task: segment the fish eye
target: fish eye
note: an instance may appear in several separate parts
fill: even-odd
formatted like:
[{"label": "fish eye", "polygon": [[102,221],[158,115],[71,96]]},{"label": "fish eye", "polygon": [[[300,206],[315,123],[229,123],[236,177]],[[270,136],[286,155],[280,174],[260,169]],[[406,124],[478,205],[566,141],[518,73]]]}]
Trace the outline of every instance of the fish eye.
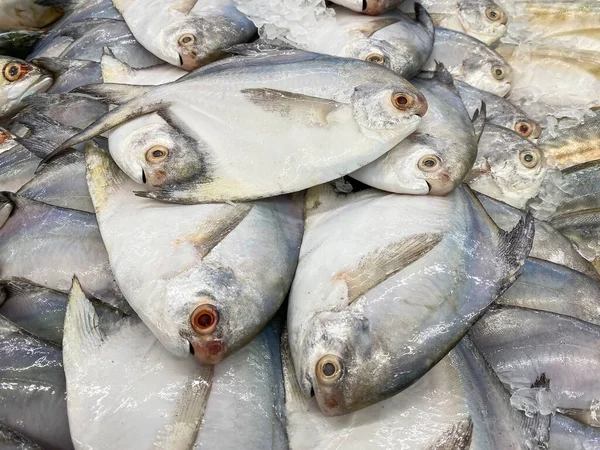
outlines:
[{"label": "fish eye", "polygon": [[149,149],[146,153],[146,160],[151,163],[159,163],[165,160],[169,153],[166,147],[160,145],[156,145]]},{"label": "fish eye", "polygon": [[523,165],[524,166],[528,168],[532,168],[536,167],[539,161],[538,155],[533,152],[529,151],[525,151],[520,154],[520,160]]},{"label": "fish eye", "polygon": [[533,131],[533,127],[530,123],[523,121],[522,122],[518,122],[515,126],[515,131],[519,134],[525,137],[529,137],[532,133]]},{"label": "fish eye", "polygon": [[219,314],[216,308],[210,304],[202,304],[193,311],[190,317],[191,326],[196,333],[201,334],[209,334],[214,331],[219,321]]},{"label": "fish eye", "polygon": [[502,12],[497,8],[492,7],[488,7],[485,12],[486,17],[491,21],[496,22],[496,21],[500,21],[502,18]]},{"label": "fish eye", "polygon": [[493,66],[491,70],[492,70],[492,75],[493,75],[495,79],[500,80],[504,79],[506,75],[506,73],[505,69],[501,66]]},{"label": "fish eye", "polygon": [[316,375],[318,379],[321,383],[327,384],[331,384],[335,382],[341,378],[343,366],[339,357],[335,355],[324,355],[318,362],[316,368]]},{"label": "fish eye", "polygon": [[196,40],[196,36],[190,33],[186,33],[186,34],[181,35],[178,40],[178,44],[182,46],[189,46],[194,44]]},{"label": "fish eye", "polygon": [[381,54],[377,53],[370,53],[365,59],[366,61],[377,64],[382,65],[383,65],[385,61],[385,57]]},{"label": "fish eye", "polygon": [[441,162],[440,158],[434,155],[424,155],[418,162],[418,168],[422,171],[427,172],[431,172],[437,170]]},{"label": "fish eye", "polygon": [[392,96],[392,102],[395,108],[401,110],[406,110],[410,108],[414,103],[414,99],[411,95],[403,93],[397,93]]},{"label": "fish eye", "polygon": [[13,62],[6,65],[3,70],[3,75],[6,80],[10,82],[16,81],[22,77],[26,72],[24,64]]}]

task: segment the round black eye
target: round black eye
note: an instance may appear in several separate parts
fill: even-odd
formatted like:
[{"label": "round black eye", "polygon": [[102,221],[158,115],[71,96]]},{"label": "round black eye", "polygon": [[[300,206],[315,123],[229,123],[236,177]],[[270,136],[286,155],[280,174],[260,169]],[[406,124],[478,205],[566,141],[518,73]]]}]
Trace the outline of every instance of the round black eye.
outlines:
[{"label": "round black eye", "polygon": [[154,150],[152,154],[152,156],[156,158],[160,158],[160,157],[164,156],[164,152],[160,150]]},{"label": "round black eye", "polygon": [[333,375],[336,371],[336,370],[335,366],[331,363],[327,363],[322,366],[322,371],[324,375],[329,377]]},{"label": "round black eye", "polygon": [[10,67],[10,68],[8,72],[12,77],[16,76],[19,72],[19,71],[18,67],[14,66]]},{"label": "round black eye", "polygon": [[525,154],[523,158],[524,160],[524,161],[529,163],[533,161],[534,159],[534,157],[530,154],[526,154],[526,156]]},{"label": "round black eye", "polygon": [[423,165],[430,168],[435,166],[436,164],[436,162],[432,159],[428,159],[424,161],[423,160]]},{"label": "round black eye", "polygon": [[501,76],[503,73],[504,72],[500,69],[496,69],[495,72],[495,73],[497,76]]}]

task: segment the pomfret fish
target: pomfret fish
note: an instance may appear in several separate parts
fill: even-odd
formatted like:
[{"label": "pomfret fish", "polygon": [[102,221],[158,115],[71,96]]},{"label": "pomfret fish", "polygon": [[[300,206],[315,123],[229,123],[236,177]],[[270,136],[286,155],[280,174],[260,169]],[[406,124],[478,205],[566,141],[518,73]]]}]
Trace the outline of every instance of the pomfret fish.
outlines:
[{"label": "pomfret fish", "polygon": [[[214,367],[198,365],[192,360],[182,360],[169,353],[139,319],[126,319],[112,325],[109,332],[103,333],[97,329],[102,323],[76,283],[70,295],[65,327],[64,354],[70,424],[75,448],[113,449],[117,448],[138,449],[158,448],[179,449],[217,448],[227,450],[250,448],[281,450],[288,449],[281,413],[283,393],[277,334],[270,327],[228,360]],[[124,381],[122,373],[128,373]]]},{"label": "pomfret fish", "polygon": [[529,257],[523,267],[523,273],[519,278],[496,302],[501,305],[515,306],[552,312],[569,316],[595,324],[600,326],[600,281],[579,272],[560,265],[534,258]]},{"label": "pomfret fish", "polygon": [[528,117],[525,112],[504,98],[496,95],[489,92],[483,91],[461,81],[456,80],[455,84],[458,90],[466,108],[470,115],[474,114],[476,110],[480,109],[482,101],[486,104],[486,121],[496,125],[510,129],[516,132],[522,136],[533,140],[539,138],[542,130],[540,124]]},{"label": "pomfret fish", "polygon": [[559,413],[555,413],[552,417],[550,429],[550,438],[548,450],[568,450],[575,449],[582,450],[600,448],[600,431],[596,428],[584,424],[578,421],[565,416]]},{"label": "pomfret fish", "polygon": [[17,190],[27,182],[32,179],[39,164],[42,159],[35,155],[18,143],[15,136],[6,130],[0,129],[0,189],[3,191],[9,191],[13,192]]},{"label": "pomfret fish", "polygon": [[10,193],[4,192],[1,196],[4,206],[1,211],[13,210],[0,228],[0,278],[22,277],[42,286],[63,292],[68,292],[73,274],[77,274],[81,278],[84,289],[93,296],[126,311],[130,310],[122,298],[109,267],[108,257],[98,229],[98,225],[93,214],[49,205]]},{"label": "pomfret fish", "polygon": [[512,281],[529,251],[533,234],[533,223],[531,217],[520,223],[509,233],[499,230],[467,187],[462,186],[445,197],[428,197],[388,194],[370,189],[347,195],[336,194],[328,184],[308,190],[306,204],[307,220],[298,266],[290,294],[288,316],[290,346],[300,387],[307,397],[314,391],[322,411],[328,415],[338,415],[359,409],[396,394],[413,383],[444,357],[475,321]]},{"label": "pomfret fish", "polygon": [[[303,227],[300,206],[285,196],[254,203],[183,206],[151,201],[132,195],[132,191],[143,188],[124,175],[106,154],[97,149],[89,148],[87,160],[88,183],[102,234],[117,281],[128,301],[145,323],[171,352],[180,357],[188,355],[191,351],[201,362],[215,364],[250,341],[274,315],[286,296],[296,265]],[[269,265],[271,270],[265,271],[264,266]]]},{"label": "pomfret fish", "polygon": [[65,380],[62,363],[62,351],[56,346],[24,331],[0,315],[0,422],[45,449],[54,450],[67,450],[73,448],[70,435],[67,414],[67,406],[65,392]]},{"label": "pomfret fish", "polygon": [[24,112],[32,113],[50,117],[55,121],[67,126],[82,129],[88,126],[108,111],[108,107],[105,103],[83,96],[72,94],[36,94],[26,98],[24,102],[26,107]]},{"label": "pomfret fish", "polygon": [[256,32],[254,24],[235,7],[233,0],[207,0],[199,2],[184,0],[113,0],[114,4],[121,14],[137,40],[154,55],[171,64],[189,70],[193,70],[223,56],[223,50],[234,45],[247,42]]},{"label": "pomfret fish", "polygon": [[[421,3],[432,16],[436,26],[461,32],[471,36],[489,45],[493,44],[503,36],[507,29],[508,16],[505,10],[492,0],[422,0]],[[408,11],[412,6],[413,0],[406,0],[401,5],[401,10]]]},{"label": "pomfret fish", "polygon": [[[532,248],[529,256],[535,258],[547,261],[573,269],[595,279],[600,279],[600,276],[592,264],[580,255],[573,245],[570,240],[546,222],[538,220],[534,220],[535,226],[535,233]],[[478,194],[478,198],[488,213],[499,227],[506,231],[510,231],[526,214],[525,212],[482,194]]]},{"label": "pomfret fish", "polygon": [[478,40],[465,34],[452,30],[436,27],[435,32],[435,41],[430,58],[422,70],[434,70],[436,63],[441,62],[446,66],[455,79],[465,82],[477,88],[503,97],[510,91],[513,80],[513,70],[507,61],[497,52]]},{"label": "pomfret fish", "polygon": [[581,255],[588,260],[596,263],[600,255],[600,208],[594,208],[581,211],[562,214],[552,218],[549,223],[572,241]]},{"label": "pomfret fish", "polygon": [[53,75],[54,83],[47,92],[50,93],[66,93],[80,86],[102,82],[101,66],[98,62],[76,59],[39,57],[31,61],[38,66],[43,68]]},{"label": "pomfret fish", "polygon": [[16,58],[4,56],[0,56],[0,118],[8,118],[21,109],[25,107],[23,101],[26,97],[40,92],[44,92],[49,89],[53,82],[52,76],[44,70],[22,60]]},{"label": "pomfret fish", "polygon": [[383,156],[355,172],[349,175],[370,186],[390,192],[409,194],[418,194],[445,195],[452,191],[460,184],[471,169],[477,155],[477,146],[485,121],[485,111],[478,113],[471,119],[453,83],[452,77],[441,64],[429,79],[420,79],[416,78],[410,81],[424,94],[428,104],[428,110],[416,131]]},{"label": "pomfret fish", "polygon": [[[2,0],[0,3],[0,29],[21,29],[42,28],[47,26],[59,19],[64,13],[63,9],[57,6],[44,6],[37,1],[33,0]],[[68,5],[68,1],[59,1],[50,3],[59,4]]]},{"label": "pomfret fish", "polygon": [[524,209],[530,200],[538,195],[547,173],[547,163],[543,153],[533,142],[508,129],[487,123],[479,141],[477,159],[467,178],[469,184],[474,190],[506,203],[517,208]]},{"label": "pomfret fish", "polygon": [[[473,341],[501,380],[512,392],[512,404],[531,413],[540,411],[544,414],[550,414],[558,408],[582,410],[589,410],[599,397],[600,384],[596,375],[599,369],[600,361],[596,355],[600,339],[600,327],[571,317],[544,311],[504,306],[491,310],[473,326],[470,333]],[[543,375],[549,382],[549,391],[545,400],[539,401],[526,401],[533,393],[532,384]]]},{"label": "pomfret fish", "polygon": [[[122,170],[138,183],[146,183],[158,188],[137,195],[178,203],[195,203],[254,199],[297,191],[330,180],[357,169],[379,157],[416,129],[427,109],[427,101],[415,87],[391,71],[375,64],[294,50],[272,50],[262,54],[232,58],[203,68],[175,82],[153,87],[103,84],[79,90],[124,103],[60,146],[56,152],[121,125],[110,134],[109,145],[112,157]],[[256,130],[261,130],[259,140]]]}]

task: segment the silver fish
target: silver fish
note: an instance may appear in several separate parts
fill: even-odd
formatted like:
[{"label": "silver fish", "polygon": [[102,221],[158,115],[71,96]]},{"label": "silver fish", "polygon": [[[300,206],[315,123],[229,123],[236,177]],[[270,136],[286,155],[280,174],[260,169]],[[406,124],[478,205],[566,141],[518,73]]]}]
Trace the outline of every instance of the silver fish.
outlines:
[{"label": "silver fish", "polygon": [[59,348],[24,331],[0,315],[0,421],[21,435],[45,449],[56,450],[67,450],[73,448],[71,441],[67,416],[67,405],[65,395],[65,381],[62,363],[62,353]]},{"label": "silver fish", "polygon": [[444,357],[475,321],[513,280],[529,251],[533,234],[533,223],[531,217],[521,222],[509,233],[499,230],[467,187],[462,186],[444,198],[388,194],[370,189],[347,195],[336,194],[328,184],[308,190],[306,205],[306,227],[297,270],[289,297],[288,320],[290,346],[302,392],[308,397],[313,389],[320,407],[326,415],[338,415],[359,409],[396,394],[413,383]]},{"label": "silver fish", "polygon": [[513,78],[513,72],[511,67],[503,57],[495,51],[476,39],[459,32],[442,28],[436,27],[435,32],[435,42],[430,58],[422,70],[434,70],[436,62],[442,62],[448,69],[455,79],[465,82],[479,89],[493,93],[500,96],[504,96],[510,91]]},{"label": "silver fish", "polygon": [[109,267],[108,257],[98,229],[98,225],[93,214],[49,205],[25,198],[12,193],[4,192],[1,197],[12,212],[0,229],[0,278],[22,277],[42,286],[63,292],[68,292],[73,274],[78,274],[85,289],[94,297],[127,311],[131,310],[122,298]]},{"label": "silver fish", "polygon": [[[190,355],[190,351],[203,363],[215,364],[250,341],[269,321],[283,302],[291,283],[297,260],[303,227],[300,205],[285,196],[254,203],[214,204],[186,206],[154,202],[132,195],[133,190],[144,188],[127,178],[103,151],[89,147],[87,159],[87,177],[100,228],[117,281],[128,301],[146,324],[172,353],[181,357]],[[272,268],[268,271],[263,270],[266,265]]]},{"label": "silver fish", "polygon": [[53,85],[46,93],[66,93],[80,86],[102,82],[101,66],[98,62],[75,59],[39,57],[30,61],[39,67],[43,68],[53,75],[54,81]]},{"label": "silver fish", "polygon": [[[120,168],[136,182],[154,186],[158,188],[137,195],[178,203],[196,203],[254,199],[297,191],[353,171],[379,157],[416,129],[427,108],[427,102],[421,93],[404,79],[380,66],[352,59],[338,58],[295,50],[272,50],[260,55],[236,57],[205,67],[175,82],[153,87],[105,84],[77,90],[123,104],[60,146],[56,152],[119,126],[108,136],[111,155]],[[258,129],[262,130],[259,140],[255,137]]]},{"label": "silver fish", "polygon": [[[491,310],[473,326],[470,333],[473,341],[501,380],[512,393],[511,402],[529,413],[538,411],[548,415],[557,409],[589,410],[600,396],[600,386],[596,375],[600,367],[597,351],[600,340],[600,327],[574,318],[544,311],[505,306]],[[532,386],[542,375],[549,380],[549,390],[546,394],[546,399],[540,400]]]},{"label": "silver fish", "polygon": [[422,92],[428,102],[428,110],[416,131],[402,141],[386,154],[357,171],[353,172],[350,176],[370,186],[390,192],[409,194],[445,195],[452,191],[461,183],[471,169],[477,155],[477,144],[484,127],[486,114],[484,109],[471,120],[453,83],[452,77],[441,64],[434,73],[431,79],[412,79],[412,83]]},{"label": "silver fish", "polygon": [[[272,329],[265,330],[248,345],[217,366],[201,366],[190,360],[181,360],[168,352],[145,325],[137,319],[125,319],[112,326],[110,332],[104,333],[97,331],[102,322],[75,282],[70,295],[65,327],[64,354],[70,424],[75,448],[113,449],[118,448],[137,449],[160,448],[171,449],[216,448],[227,450],[246,448],[281,450],[288,449],[281,413],[283,394],[282,378],[277,335]],[[129,374],[125,383],[122,374]],[[224,414],[232,420],[223,420]]]},{"label": "silver fish", "polygon": [[527,116],[524,111],[504,98],[489,92],[481,90],[456,79],[455,84],[467,110],[471,115],[480,108],[482,102],[486,103],[486,120],[493,124],[513,130],[522,136],[531,139],[535,139],[539,138],[542,130],[540,124]]},{"label": "silver fish", "polygon": [[597,428],[591,427],[558,413],[553,415],[550,428],[550,438],[548,450],[568,450],[575,449],[582,450],[600,448],[600,432]]},{"label": "silver fish", "polygon": [[538,195],[546,176],[547,168],[547,163],[543,153],[533,142],[508,129],[487,123],[479,142],[477,159],[467,178],[468,183],[474,190],[506,203],[517,208],[524,209],[530,200]]},{"label": "silver fish", "polygon": [[595,324],[600,326],[600,284],[598,280],[566,267],[549,262],[529,257],[523,267],[523,273],[519,278],[496,302],[501,305],[516,306],[552,312],[569,316]]},{"label": "silver fish", "polygon": [[152,0],[113,0],[114,4],[121,14],[135,37],[142,45],[159,58],[173,65],[180,66],[187,70],[195,69],[222,56],[223,50],[234,45],[247,42],[256,32],[254,24],[235,7],[232,0],[207,0],[203,1],[173,0],[164,1]]},{"label": "silver fish", "polygon": [[16,58],[5,56],[0,56],[0,118],[7,117],[15,113],[24,108],[23,100],[28,96],[48,90],[52,84],[53,80],[50,74],[44,70],[22,60]]},{"label": "silver fish", "polygon": [[26,98],[24,102],[26,106],[24,112],[32,113],[50,117],[55,121],[67,126],[82,129],[88,126],[100,117],[108,112],[108,107],[105,103],[83,96],[72,94],[36,94]]},{"label": "silver fish", "polygon": [[551,219],[550,224],[572,241],[574,245],[582,256],[595,264],[600,256],[600,208],[594,208],[581,211],[562,214]]},{"label": "silver fish", "polygon": [[6,130],[0,129],[0,190],[13,192],[17,190],[27,182],[32,179],[39,164],[42,159],[35,155],[18,143],[15,136]]}]

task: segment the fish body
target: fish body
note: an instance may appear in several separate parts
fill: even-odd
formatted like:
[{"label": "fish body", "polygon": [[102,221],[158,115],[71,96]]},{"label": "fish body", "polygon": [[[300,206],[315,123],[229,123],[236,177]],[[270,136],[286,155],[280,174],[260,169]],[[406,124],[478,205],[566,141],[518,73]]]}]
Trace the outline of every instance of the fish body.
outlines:
[{"label": "fish body", "polygon": [[465,107],[471,116],[480,108],[483,101],[486,105],[486,121],[498,126],[510,129],[525,137],[533,140],[539,138],[541,133],[541,126],[535,121],[529,118],[523,110],[516,106],[506,99],[497,95],[481,90],[461,81],[456,80],[455,84],[464,103]]},{"label": "fish body", "polygon": [[5,318],[0,315],[0,359],[1,363],[0,376],[0,422],[43,448],[54,450],[72,449],[67,416],[67,408],[65,394],[65,381],[62,363],[62,353],[58,347],[25,332]]},{"label": "fish body", "polygon": [[[529,413],[540,411],[544,414],[550,414],[558,408],[582,410],[589,410],[598,399],[600,385],[595,375],[599,364],[597,353],[600,330],[598,326],[570,317],[544,311],[505,306],[490,311],[474,325],[471,331],[473,341],[501,380],[511,392],[513,404]],[[526,400],[532,393],[532,386],[543,374],[549,381],[549,396],[546,401],[530,402]]]},{"label": "fish body", "polygon": [[16,141],[16,137],[7,131],[0,129],[0,166],[0,189],[3,191],[9,191],[13,192],[17,190],[27,182],[32,179],[41,159],[22,146]]},{"label": "fish body", "polygon": [[592,427],[558,413],[553,415],[551,422],[549,447],[549,450],[591,449],[600,447],[600,433],[597,428]]},{"label": "fish body", "polygon": [[412,83],[422,92],[428,102],[428,110],[416,131],[403,140],[398,145],[378,159],[353,173],[350,176],[370,186],[390,192],[409,194],[417,194],[446,195],[457,187],[469,172],[477,156],[477,145],[486,116],[477,114],[473,122],[454,86],[451,76],[441,65],[431,79],[413,79]]},{"label": "fish body", "polygon": [[462,33],[444,28],[436,27],[435,32],[435,41],[431,55],[423,70],[433,70],[437,62],[442,62],[455,79],[465,82],[477,88],[504,97],[511,89],[511,85],[514,81],[512,68],[503,56],[483,43],[472,37]]},{"label": "fish body", "polygon": [[85,92],[109,99],[125,95],[130,101],[117,108],[60,146],[56,152],[120,125],[108,136],[111,155],[119,167],[135,181],[159,188],[138,195],[178,203],[193,203],[248,200],[298,191],[355,170],[380,156],[417,128],[426,110],[426,100],[418,90],[393,72],[374,64],[293,50],[276,50],[252,56],[240,56],[202,68],[175,82],[149,88],[107,84],[86,88]]},{"label": "fish body", "polygon": [[171,64],[189,70],[195,69],[222,56],[223,50],[234,45],[247,42],[256,32],[254,24],[241,12],[235,7],[232,0],[211,0],[200,2],[181,0],[160,1],[156,0],[112,0],[115,6],[121,14],[137,40],[147,49],[161,59]]},{"label": "fish body", "polygon": [[12,57],[0,56],[0,118],[8,118],[12,115],[25,107],[23,102],[26,97],[40,92],[44,92],[49,89],[53,82],[51,75],[44,70],[22,60]]},{"label": "fish body", "polygon": [[84,289],[95,297],[127,310],[109,267],[108,257],[98,229],[98,225],[93,214],[49,205],[6,192],[2,196],[12,207],[12,212],[0,229],[1,278],[20,277],[28,279],[39,285],[63,292],[68,292],[72,275],[76,274],[81,278]]},{"label": "fish body", "polygon": [[529,201],[539,194],[547,172],[547,163],[543,153],[533,142],[508,129],[487,123],[479,141],[477,159],[467,178],[469,184],[474,190],[506,203],[517,208],[524,209]]},{"label": "fish body", "polygon": [[54,83],[47,92],[50,93],[66,93],[78,87],[101,82],[102,80],[100,63],[96,62],[77,59],[40,57],[31,61],[49,72],[54,76]]},{"label": "fish body", "polygon": [[[89,148],[87,161],[88,181],[101,231],[117,281],[128,301],[146,324],[172,353],[180,357],[189,355],[191,347],[196,358],[206,363],[216,363],[251,340],[266,324],[275,313],[285,298],[295,269],[302,233],[301,207],[289,198],[281,197],[253,203],[184,206],[152,201],[132,195],[134,190],[143,188],[126,177],[102,150]],[[198,324],[197,320],[206,320],[206,325]],[[269,265],[272,269],[265,272],[264,265]]]},{"label": "fish body", "polygon": [[552,218],[550,222],[551,225],[571,240],[581,255],[589,261],[595,261],[600,255],[600,207],[591,209],[563,214]]},{"label": "fish body", "polygon": [[[462,186],[445,197],[427,197],[389,194],[369,189],[345,196],[334,192],[331,187],[325,185],[309,190],[306,203],[307,219],[298,266],[290,294],[288,320],[291,351],[302,392],[308,397],[313,389],[320,407],[327,415],[339,415],[364,407],[402,391],[424,374],[452,348],[477,318],[512,280],[531,244],[532,233],[530,220],[523,221],[509,234],[499,231],[467,188]],[[443,336],[431,330],[444,330]]]}]

